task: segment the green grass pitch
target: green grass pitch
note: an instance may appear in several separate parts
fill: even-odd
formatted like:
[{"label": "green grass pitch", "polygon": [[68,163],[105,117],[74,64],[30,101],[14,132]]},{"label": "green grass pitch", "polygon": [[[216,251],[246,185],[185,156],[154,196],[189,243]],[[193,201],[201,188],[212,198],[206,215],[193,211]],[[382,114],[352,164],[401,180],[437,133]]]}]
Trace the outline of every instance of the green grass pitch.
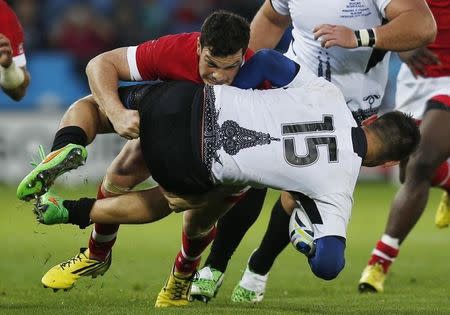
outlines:
[{"label": "green grass pitch", "polygon": [[[40,278],[50,267],[71,257],[82,247],[86,246],[90,229],[80,230],[73,226],[44,226],[36,223],[30,205],[16,200],[14,188],[0,184],[0,238],[2,246],[0,264],[0,314],[259,314],[450,314],[450,229],[439,230],[434,227],[433,216],[441,193],[438,189],[431,192],[429,204],[421,220],[406,241],[386,283],[386,293],[377,295],[360,295],[357,291],[357,282],[372,249],[384,229],[390,202],[397,188],[387,184],[359,183],[355,195],[355,204],[349,228],[346,255],[346,267],[337,279],[328,282],[315,278],[310,271],[305,258],[290,247],[285,250],[275,263],[270,275],[265,298],[259,305],[245,305],[233,304],[230,300],[230,294],[245,267],[248,256],[260,241],[267,223],[271,207],[277,195],[272,191],[268,196],[263,213],[247,235],[230,262],[224,283],[216,299],[206,305],[196,301],[184,309],[154,309],[153,305],[157,294],[164,283],[180,245],[180,229],[181,215],[175,214],[158,223],[139,226],[122,226],[113,254],[113,263],[108,273],[96,279],[83,279],[69,292],[54,292],[41,286]],[[95,186],[65,189],[64,196],[71,197],[95,194]]]}]

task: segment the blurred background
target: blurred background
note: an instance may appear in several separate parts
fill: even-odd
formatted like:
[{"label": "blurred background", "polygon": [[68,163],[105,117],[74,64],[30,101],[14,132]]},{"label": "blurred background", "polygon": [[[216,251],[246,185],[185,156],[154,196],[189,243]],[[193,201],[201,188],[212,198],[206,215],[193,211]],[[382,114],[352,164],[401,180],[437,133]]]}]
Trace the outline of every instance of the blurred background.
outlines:
[{"label": "blurred background", "polygon": [[[25,33],[25,49],[27,60],[27,67],[33,79],[25,97],[19,102],[15,102],[0,92],[0,164],[9,166],[0,172],[0,181],[15,183],[23,177],[31,168],[25,168],[29,161],[35,159],[35,153],[40,143],[48,150],[63,112],[76,100],[90,93],[85,74],[85,67],[90,59],[102,52],[119,47],[136,45],[147,40],[174,33],[199,31],[204,18],[217,8],[226,9],[244,16],[250,21],[262,3],[262,0],[137,0],[124,1],[114,0],[84,0],[80,1],[62,0],[12,0],[8,2],[19,17]],[[124,142],[121,138],[115,135],[101,136],[96,139],[95,145],[90,146],[89,162],[73,176],[68,175],[71,182],[78,182],[101,179],[108,164],[119,151]],[[396,178],[390,169],[363,170],[362,178],[381,180]],[[388,88],[384,102],[387,108],[392,104],[395,87],[392,83]],[[280,52],[286,50],[290,39],[290,30],[288,30],[277,48]],[[394,84],[399,62],[394,54],[391,77]]]}]

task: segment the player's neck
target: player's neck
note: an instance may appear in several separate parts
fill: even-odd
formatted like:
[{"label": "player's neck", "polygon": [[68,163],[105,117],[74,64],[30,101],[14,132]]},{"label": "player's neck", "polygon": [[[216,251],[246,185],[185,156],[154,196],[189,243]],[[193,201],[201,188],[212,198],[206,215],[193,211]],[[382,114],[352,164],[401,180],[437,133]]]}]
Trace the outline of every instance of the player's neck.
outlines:
[{"label": "player's neck", "polygon": [[364,125],[362,128],[366,136],[367,142],[367,151],[362,163],[363,166],[375,166],[377,165],[378,157],[378,153],[380,149],[381,144],[378,137],[372,132],[367,128]]}]

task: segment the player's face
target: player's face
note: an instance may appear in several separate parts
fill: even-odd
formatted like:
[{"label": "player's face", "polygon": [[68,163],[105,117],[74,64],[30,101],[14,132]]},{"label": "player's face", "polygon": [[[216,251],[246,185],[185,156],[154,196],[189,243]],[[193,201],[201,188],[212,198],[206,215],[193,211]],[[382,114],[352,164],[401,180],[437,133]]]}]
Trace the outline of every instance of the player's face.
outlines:
[{"label": "player's face", "polygon": [[243,61],[243,53],[241,49],[237,53],[223,57],[219,57],[212,55],[207,47],[203,48],[199,47],[198,51],[199,57],[199,72],[202,79],[206,84],[215,85],[222,85],[220,84],[230,85],[238,72],[241,65]]}]

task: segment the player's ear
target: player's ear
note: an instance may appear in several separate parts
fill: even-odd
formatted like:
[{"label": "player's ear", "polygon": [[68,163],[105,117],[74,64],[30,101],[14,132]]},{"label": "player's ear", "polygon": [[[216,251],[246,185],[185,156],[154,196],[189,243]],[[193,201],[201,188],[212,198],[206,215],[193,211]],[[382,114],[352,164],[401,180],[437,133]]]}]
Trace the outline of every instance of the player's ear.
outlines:
[{"label": "player's ear", "polygon": [[201,49],[200,38],[201,37],[197,38],[197,53],[200,57],[201,53]]},{"label": "player's ear", "polygon": [[362,127],[363,126],[367,126],[371,124],[378,119],[378,115],[376,114],[374,114],[372,115],[361,122]]}]

